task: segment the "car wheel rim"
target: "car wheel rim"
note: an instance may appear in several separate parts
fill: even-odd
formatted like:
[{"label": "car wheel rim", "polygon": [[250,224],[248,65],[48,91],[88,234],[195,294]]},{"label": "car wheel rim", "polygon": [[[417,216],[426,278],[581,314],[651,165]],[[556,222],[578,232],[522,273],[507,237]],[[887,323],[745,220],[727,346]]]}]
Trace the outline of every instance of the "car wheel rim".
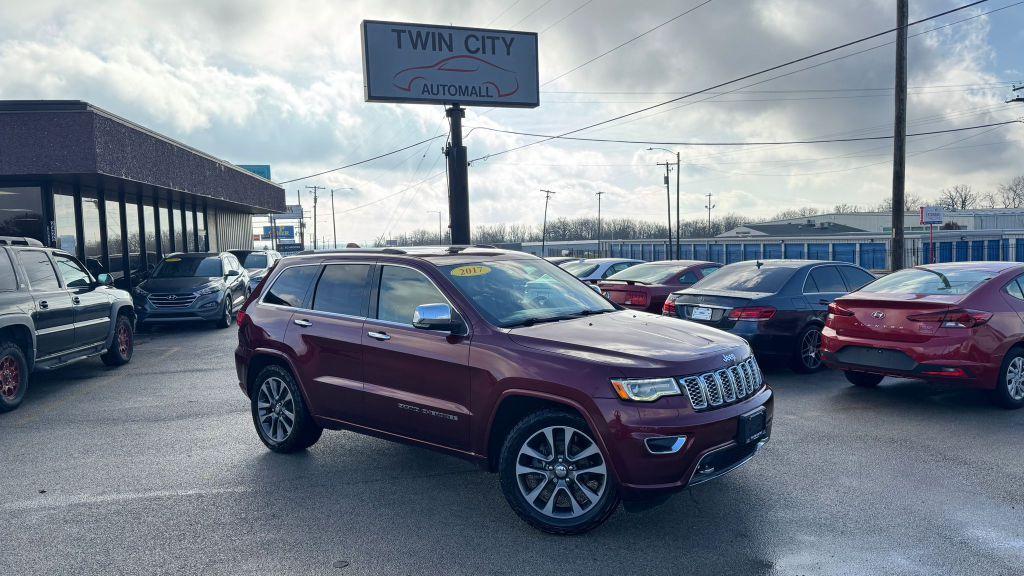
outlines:
[{"label": "car wheel rim", "polygon": [[224,322],[229,325],[232,323],[232,319],[231,306],[229,303],[225,303],[225,311]]},{"label": "car wheel rim", "polygon": [[131,347],[131,339],[127,325],[122,324],[118,329],[118,351],[123,358],[127,358]]},{"label": "car wheel rim", "polygon": [[0,362],[0,395],[8,399],[12,399],[16,397],[20,384],[20,368],[17,362],[13,356],[7,355]]},{"label": "car wheel rim", "polygon": [[804,334],[801,344],[801,356],[803,364],[808,368],[813,369],[821,365],[820,354],[821,333],[817,330],[810,330]]},{"label": "car wheel rim", "polygon": [[587,434],[569,426],[551,426],[536,432],[522,445],[517,457],[515,474],[521,494],[536,511],[547,517],[558,519],[572,519],[591,511],[601,499],[607,488],[608,477],[604,459],[597,445]]},{"label": "car wheel rim", "polygon": [[1012,399],[1016,401],[1024,400],[1024,358],[1018,356],[1012,359],[1007,368],[1006,379],[1007,392]]},{"label": "car wheel rim", "polygon": [[277,377],[269,377],[261,386],[257,399],[257,410],[260,427],[265,437],[276,443],[282,442],[288,438],[295,424],[295,409],[294,400],[290,390],[283,380]]}]

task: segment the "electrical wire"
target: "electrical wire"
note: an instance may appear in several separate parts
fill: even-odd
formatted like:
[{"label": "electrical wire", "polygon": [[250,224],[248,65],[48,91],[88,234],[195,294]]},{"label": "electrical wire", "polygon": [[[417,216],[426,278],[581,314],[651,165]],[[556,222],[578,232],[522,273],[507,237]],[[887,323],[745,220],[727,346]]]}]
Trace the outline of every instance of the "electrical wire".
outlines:
[{"label": "electrical wire", "polygon": [[370,162],[410,149],[439,138],[443,136],[437,135],[400,148],[365,159],[342,166],[326,170],[317,173],[278,182],[276,183],[280,185],[291,183],[302,180],[315,177],[342,170]]}]

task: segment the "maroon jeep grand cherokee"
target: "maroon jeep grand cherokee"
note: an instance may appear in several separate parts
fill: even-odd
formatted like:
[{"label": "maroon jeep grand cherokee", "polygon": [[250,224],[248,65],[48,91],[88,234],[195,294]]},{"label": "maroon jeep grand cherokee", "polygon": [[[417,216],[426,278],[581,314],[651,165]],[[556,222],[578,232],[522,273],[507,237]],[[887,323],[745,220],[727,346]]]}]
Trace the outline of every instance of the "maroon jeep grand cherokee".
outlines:
[{"label": "maroon jeep grand cherokee", "polygon": [[323,429],[345,429],[435,449],[474,461],[499,474],[501,487],[512,509],[533,526],[554,533],[580,533],[601,524],[623,500],[628,507],[646,507],[687,486],[712,479],[746,462],[769,439],[773,399],[747,344],[738,337],[684,320],[623,310],[557,266],[530,255],[482,247],[359,250],[286,257],[267,275],[240,313],[236,364],[241,387],[250,399],[253,422],[260,439],[277,453],[302,450],[317,442]]}]

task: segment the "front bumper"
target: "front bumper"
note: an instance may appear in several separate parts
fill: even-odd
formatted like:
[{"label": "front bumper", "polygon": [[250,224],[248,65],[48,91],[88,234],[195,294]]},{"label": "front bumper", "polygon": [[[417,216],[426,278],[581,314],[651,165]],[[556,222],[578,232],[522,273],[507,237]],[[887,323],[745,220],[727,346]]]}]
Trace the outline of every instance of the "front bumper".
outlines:
[{"label": "front bumper", "polygon": [[146,323],[171,323],[213,321],[218,320],[221,316],[223,301],[225,296],[223,291],[197,297],[192,303],[186,306],[158,306],[152,303],[148,297],[135,296],[135,308],[139,324]]},{"label": "front bumper", "polygon": [[[622,498],[627,501],[659,500],[690,486],[717,478],[745,464],[768,442],[771,433],[773,414],[773,392],[766,386],[746,400],[720,408],[697,412],[685,412],[671,402],[660,406],[642,406],[613,399],[598,400],[599,408],[607,415],[608,429],[605,441],[617,477]],[[763,435],[750,442],[742,442],[739,437],[739,419],[763,407],[765,411],[765,426]],[[651,437],[686,436],[686,442],[678,452],[666,454],[653,454],[644,442]]]}]

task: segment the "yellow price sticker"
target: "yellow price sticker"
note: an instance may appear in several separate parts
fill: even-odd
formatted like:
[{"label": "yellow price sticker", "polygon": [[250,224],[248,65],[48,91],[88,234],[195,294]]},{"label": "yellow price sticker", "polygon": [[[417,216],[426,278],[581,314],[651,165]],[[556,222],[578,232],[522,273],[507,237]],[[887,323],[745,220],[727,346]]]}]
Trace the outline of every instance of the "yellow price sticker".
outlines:
[{"label": "yellow price sticker", "polygon": [[181,262],[181,258],[167,258],[166,257],[165,262]]},{"label": "yellow price sticker", "polygon": [[463,266],[453,269],[450,274],[456,277],[469,277],[482,276],[490,273],[491,269],[488,266],[474,265]]}]

